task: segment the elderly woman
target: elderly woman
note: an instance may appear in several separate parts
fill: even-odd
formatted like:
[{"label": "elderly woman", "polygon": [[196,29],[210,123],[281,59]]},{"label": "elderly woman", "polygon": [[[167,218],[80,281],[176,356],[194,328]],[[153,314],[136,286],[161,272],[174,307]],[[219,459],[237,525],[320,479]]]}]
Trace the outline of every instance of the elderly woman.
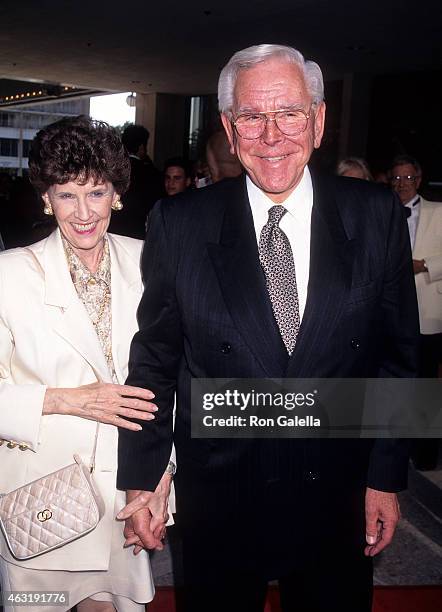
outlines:
[{"label": "elderly woman", "polygon": [[369,167],[367,163],[364,159],[356,157],[348,157],[340,161],[337,167],[337,175],[342,176],[356,178],[369,181],[373,181],[373,177],[370,171]]},{"label": "elderly woman", "polygon": [[[78,612],[140,612],[154,595],[148,555],[145,550],[124,548],[123,525],[114,518],[125,503],[123,493],[116,490],[117,442],[118,428],[142,430],[141,422],[153,419],[156,408],[151,391],[125,385],[130,340],[137,328],[136,311],[142,289],[139,267],[141,241],[121,236],[106,234],[112,211],[121,209],[120,197],[128,187],[130,170],[128,157],[114,128],[85,117],[60,120],[40,131],[34,140],[29,160],[31,181],[43,198],[45,213],[55,216],[58,227],[49,237],[29,247],[2,252],[0,261],[0,491],[7,492],[70,464],[75,452],[87,463],[93,450],[98,421],[94,480],[105,502],[105,514],[94,531],[61,547],[26,561],[18,561],[9,552],[4,539],[0,534],[0,572],[3,591],[69,591],[69,600],[61,610],[77,605]],[[6,610],[16,609],[6,601]],[[131,538],[130,524],[125,533]],[[54,607],[38,606],[40,611]]]}]

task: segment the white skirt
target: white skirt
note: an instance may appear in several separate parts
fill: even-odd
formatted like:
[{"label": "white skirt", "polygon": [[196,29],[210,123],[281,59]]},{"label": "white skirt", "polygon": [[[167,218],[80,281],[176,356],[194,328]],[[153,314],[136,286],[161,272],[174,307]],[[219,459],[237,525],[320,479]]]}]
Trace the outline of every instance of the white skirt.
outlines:
[{"label": "white skirt", "polygon": [[[37,591],[50,592],[65,591],[69,593],[69,602],[64,605],[37,606],[13,605],[5,599],[3,602],[4,612],[60,612],[65,612],[78,603],[88,597],[99,600],[112,602],[118,612],[144,612],[146,603],[152,600],[155,592],[148,553],[144,549],[137,556],[133,556],[133,547],[124,549],[123,523],[115,521],[113,527],[111,552],[108,569],[104,571],[54,571],[30,569],[7,562],[0,556],[0,580],[4,597],[4,591]],[[115,514],[125,505],[125,494],[118,490],[115,502]]]}]

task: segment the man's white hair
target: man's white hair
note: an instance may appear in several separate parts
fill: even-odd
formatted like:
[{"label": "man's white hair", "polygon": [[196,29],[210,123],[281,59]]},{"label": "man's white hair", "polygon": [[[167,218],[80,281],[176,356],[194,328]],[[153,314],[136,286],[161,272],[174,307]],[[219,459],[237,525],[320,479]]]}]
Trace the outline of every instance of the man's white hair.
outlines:
[{"label": "man's white hair", "polygon": [[318,104],[324,100],[324,88],[322,72],[318,64],[312,61],[306,61],[301,53],[297,50],[288,46],[269,44],[261,44],[244,49],[235,53],[220,73],[218,84],[218,103],[220,112],[231,115],[234,99],[234,90],[238,73],[242,70],[248,69],[267,60],[274,58],[280,58],[289,63],[293,63],[299,66],[304,76],[307,91],[311,95],[313,104]]}]

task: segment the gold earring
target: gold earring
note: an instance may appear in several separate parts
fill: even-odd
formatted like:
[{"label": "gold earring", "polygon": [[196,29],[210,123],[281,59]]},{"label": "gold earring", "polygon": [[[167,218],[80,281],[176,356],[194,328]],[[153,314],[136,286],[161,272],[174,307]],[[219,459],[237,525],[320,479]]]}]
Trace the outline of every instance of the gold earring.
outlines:
[{"label": "gold earring", "polygon": [[123,209],[123,205],[120,199],[117,199],[112,205],[112,209],[116,211],[119,211]]},{"label": "gold earring", "polygon": [[49,215],[54,215],[53,210],[51,205],[50,202],[46,202],[43,210],[44,214]]}]

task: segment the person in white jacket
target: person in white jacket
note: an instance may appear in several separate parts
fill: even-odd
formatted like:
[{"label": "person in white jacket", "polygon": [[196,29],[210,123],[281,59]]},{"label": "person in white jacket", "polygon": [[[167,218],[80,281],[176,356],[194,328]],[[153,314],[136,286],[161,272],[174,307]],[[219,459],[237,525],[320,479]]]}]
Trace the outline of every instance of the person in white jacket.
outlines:
[{"label": "person in white jacket", "polygon": [[[58,227],[48,238],[28,247],[2,252],[0,259],[0,492],[6,492],[70,464],[74,453],[89,463],[99,422],[94,477],[105,503],[105,513],[95,530],[89,534],[57,549],[26,561],[19,561],[10,554],[4,538],[0,534],[0,574],[2,591],[68,591],[69,600],[57,610],[68,610],[76,604],[78,612],[141,612],[155,594],[147,552],[123,548],[124,541],[132,535],[130,520],[124,525],[114,519],[125,503],[124,494],[116,489],[117,447],[118,427],[140,431],[154,416],[153,394],[148,390],[124,385],[127,371],[130,340],[137,329],[136,311],[142,290],[139,262],[142,241],[107,233],[111,212],[120,208],[120,196],[127,189],[130,173],[128,156],[116,131],[105,124],[83,117],[62,120],[41,130],[34,140],[29,159],[31,181],[42,196],[45,213],[55,215]],[[162,524],[167,502],[159,492],[155,502]],[[5,611],[15,610],[13,598],[4,597]],[[163,533],[157,530],[157,547],[161,550]],[[29,607],[21,605],[17,610],[24,612]],[[39,611],[54,609],[40,605]]]},{"label": "person in white jacket", "polygon": [[[419,194],[422,177],[421,166],[415,158],[407,155],[400,155],[393,160],[391,172],[391,183],[405,208],[411,243],[419,313],[421,348],[420,376],[424,378],[437,378],[439,365],[442,360],[442,202],[428,201]],[[422,439],[416,442],[412,455],[416,469],[428,470],[436,468],[438,456],[438,439]]]}]

